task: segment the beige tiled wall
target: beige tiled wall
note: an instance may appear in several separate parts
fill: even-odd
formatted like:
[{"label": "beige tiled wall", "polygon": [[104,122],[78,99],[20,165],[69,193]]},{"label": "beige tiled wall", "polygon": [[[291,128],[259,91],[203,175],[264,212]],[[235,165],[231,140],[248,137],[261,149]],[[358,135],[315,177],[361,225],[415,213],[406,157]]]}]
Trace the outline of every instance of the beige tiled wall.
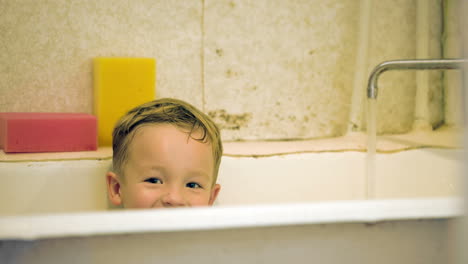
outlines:
[{"label": "beige tiled wall", "polygon": [[[346,133],[350,123],[351,103],[357,103],[353,110],[358,112],[355,129],[359,130],[365,127],[363,119],[364,100],[352,101],[358,43],[359,18],[362,14],[361,0],[316,0],[310,1],[254,0],[200,0],[76,1],[26,1],[2,0],[0,6],[0,111],[92,112],[92,58],[100,56],[120,56],[153,57],[157,59],[157,97],[176,97],[188,101],[211,115],[223,128],[224,140],[313,138],[338,136]],[[415,57],[417,0],[374,1],[372,7],[366,74],[381,60]],[[380,132],[397,133],[409,130],[413,121],[415,102],[415,73],[387,73],[381,78],[378,114]],[[440,57],[441,11],[441,0],[429,0],[431,15],[430,56]],[[443,120],[443,95],[439,73],[431,76],[430,123],[437,124]],[[364,94],[365,86],[358,92]]]},{"label": "beige tiled wall", "polygon": [[[446,10],[446,18],[443,37],[443,41],[444,45],[443,50],[445,57],[452,58],[461,57],[463,53],[467,48],[465,40],[465,46],[461,46],[462,37],[467,35],[465,32],[464,28],[460,23],[463,21],[459,21],[465,16],[461,16],[467,9],[460,8],[462,3],[466,3],[466,1],[460,0],[445,0],[444,3]],[[444,91],[445,93],[444,98],[445,122],[452,125],[463,126],[463,108],[459,106],[463,103],[462,90],[462,76],[460,71],[446,71],[444,78]]]},{"label": "beige tiled wall", "polygon": [[157,96],[172,96],[187,100],[198,107],[202,106],[201,58],[201,30],[202,2],[190,0],[165,1],[145,0],[132,1],[120,0],[113,1],[105,0],[63,1],[59,0],[41,1],[25,1],[8,0],[0,2],[0,62],[0,111],[15,111],[92,112],[92,58],[102,56],[118,56],[153,57],[157,59]]},{"label": "beige tiled wall", "polygon": [[[419,42],[426,42],[428,46],[428,52],[421,58],[441,58],[441,52],[440,41],[442,30],[441,0],[418,1],[397,0],[393,1],[373,1],[369,42],[368,73],[378,64],[386,60],[413,59],[418,58],[417,50]],[[411,129],[414,120],[416,100],[416,71],[391,71],[381,75],[378,84],[379,90],[377,116],[377,129],[379,133],[402,133]],[[430,100],[426,103],[431,105],[427,107],[427,122],[434,126],[439,125],[443,119],[443,97],[441,83],[441,71],[428,72]],[[417,10],[421,3],[428,5],[429,12],[426,25],[417,25]],[[429,27],[429,34],[422,39],[417,39],[418,27]]]},{"label": "beige tiled wall", "polygon": [[207,0],[206,4],[205,19],[205,77],[207,110],[225,127],[225,137],[233,139],[250,139],[263,138],[267,139],[328,137],[342,135],[345,131],[350,102],[352,75],[352,66],[356,44],[355,33],[358,7],[354,1],[249,1]]}]

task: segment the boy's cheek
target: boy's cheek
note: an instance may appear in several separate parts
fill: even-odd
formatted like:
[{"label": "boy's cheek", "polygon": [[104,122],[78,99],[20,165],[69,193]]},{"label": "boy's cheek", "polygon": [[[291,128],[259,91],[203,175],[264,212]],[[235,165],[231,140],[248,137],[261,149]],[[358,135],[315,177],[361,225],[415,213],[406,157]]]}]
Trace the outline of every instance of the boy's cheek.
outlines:
[{"label": "boy's cheek", "polygon": [[[145,188],[137,185],[132,188],[125,188],[122,193],[123,195],[122,199],[124,208],[156,208],[163,207],[162,200],[162,194],[158,190]],[[210,204],[211,192],[195,192],[188,190],[184,193],[185,206],[209,206]]]},{"label": "boy's cheek", "polygon": [[160,194],[154,191],[149,191],[142,193],[138,194],[135,201],[137,208],[148,208],[159,207],[161,206],[160,195]]},{"label": "boy's cheek", "polygon": [[135,187],[133,188],[128,188],[128,189],[124,194],[123,200],[125,209],[126,208],[151,208],[154,201],[152,198],[153,195],[149,192],[145,190],[142,188]]},{"label": "boy's cheek", "polygon": [[210,204],[210,193],[208,192],[206,193],[202,193],[195,195],[191,195],[191,197],[187,200],[189,200],[190,206],[209,206]]}]

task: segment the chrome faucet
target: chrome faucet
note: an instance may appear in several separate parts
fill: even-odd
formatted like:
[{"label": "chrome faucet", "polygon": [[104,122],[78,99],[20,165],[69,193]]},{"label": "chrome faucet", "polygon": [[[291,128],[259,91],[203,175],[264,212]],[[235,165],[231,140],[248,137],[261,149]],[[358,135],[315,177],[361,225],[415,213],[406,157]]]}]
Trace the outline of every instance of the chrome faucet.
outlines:
[{"label": "chrome faucet", "polygon": [[[369,78],[367,89],[367,97],[376,101],[378,89],[377,84],[379,75],[388,70],[434,70],[439,69],[443,70],[450,69],[461,69],[464,67],[468,66],[468,59],[417,59],[413,60],[396,60],[383,62],[374,68]],[[368,144],[367,173],[367,198],[374,198],[375,166],[375,158],[377,137],[375,115],[375,110],[374,114],[367,115],[371,118],[368,121]]]},{"label": "chrome faucet", "polygon": [[422,70],[449,69],[460,69],[468,65],[468,59],[419,59],[415,60],[397,60],[387,61],[382,63],[375,67],[370,76],[367,89],[367,97],[371,99],[376,99],[378,90],[377,84],[379,75],[386,71],[391,70],[403,70],[407,69]]}]

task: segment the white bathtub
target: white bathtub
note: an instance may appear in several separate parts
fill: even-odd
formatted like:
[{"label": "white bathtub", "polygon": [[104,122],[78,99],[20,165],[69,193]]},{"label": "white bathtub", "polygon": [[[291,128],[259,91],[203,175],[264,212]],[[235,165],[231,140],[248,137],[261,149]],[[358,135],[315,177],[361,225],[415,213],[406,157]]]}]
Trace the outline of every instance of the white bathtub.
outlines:
[{"label": "white bathtub", "polygon": [[[261,158],[245,158],[223,157],[218,182],[223,185],[216,205],[239,205],[268,204],[366,199],[365,152],[334,152],[299,154]],[[74,212],[104,210],[108,209],[104,178],[105,173],[111,164],[110,160],[70,160],[66,161],[32,162],[0,162],[0,215]],[[462,167],[461,150],[428,148],[401,152],[390,154],[377,154],[377,166],[375,193],[377,199],[453,197],[460,194],[459,190]]]},{"label": "white bathtub", "polygon": [[104,211],[107,207],[104,189],[104,174],[110,161],[79,161],[0,163],[0,173],[3,183],[0,187],[0,207],[3,215],[0,220],[0,259],[8,263],[180,263],[189,261],[199,263],[240,263],[282,263],[290,261],[308,263],[453,263],[455,243],[451,230],[454,219],[462,214],[457,187],[461,177],[460,150],[422,149],[389,154],[381,154],[377,156],[376,200],[365,200],[365,153],[355,152],[321,153],[300,154],[257,159],[224,157],[219,178],[222,188],[217,205],[211,208],[133,211]]},{"label": "white bathtub", "polygon": [[131,211],[97,212],[92,213],[4,217],[0,219],[0,237],[4,240],[0,245],[0,258],[7,263],[183,263],[188,261],[193,263],[283,263],[291,261],[302,263],[450,263],[453,259],[454,240],[450,232],[452,219],[461,214],[460,200],[439,198],[429,199],[327,202],[296,204],[244,206],[232,207],[221,206],[213,208]]}]

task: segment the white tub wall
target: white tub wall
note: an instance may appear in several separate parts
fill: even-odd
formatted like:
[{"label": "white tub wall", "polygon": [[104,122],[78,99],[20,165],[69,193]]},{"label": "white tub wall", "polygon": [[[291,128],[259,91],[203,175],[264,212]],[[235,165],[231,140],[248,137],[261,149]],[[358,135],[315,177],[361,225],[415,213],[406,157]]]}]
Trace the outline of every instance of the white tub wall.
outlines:
[{"label": "white tub wall", "polygon": [[[216,205],[231,205],[300,202],[330,200],[364,199],[364,174],[364,154],[357,152],[342,153],[303,154],[264,158],[241,158],[223,157],[220,169],[218,180],[222,187],[221,192],[217,200]],[[105,173],[110,165],[111,161],[56,161],[52,162],[34,162],[0,163],[0,173],[3,177],[4,184],[0,185],[0,214],[28,214],[58,212],[71,212],[93,210],[106,210],[108,206],[105,185]]]},{"label": "white tub wall", "polygon": [[7,163],[0,162],[0,172],[2,183],[0,186],[0,214],[22,214],[55,213],[84,211],[107,210],[107,198],[105,192],[105,173],[109,167],[110,161],[104,161],[78,160],[76,161],[25,162]]},{"label": "white tub wall", "polygon": [[462,194],[463,156],[463,150],[433,149],[419,149],[417,150],[406,151],[390,154],[381,154],[376,156],[376,178],[375,193],[377,199],[397,198],[436,197],[442,197]]},{"label": "white tub wall", "polygon": [[341,153],[318,153],[300,154],[262,158],[242,158],[224,157],[221,164],[219,180],[222,187],[218,200],[219,204],[245,204],[268,203],[307,202],[312,201],[364,199],[365,179],[364,171],[365,167],[364,154],[357,152],[343,152]]},{"label": "white tub wall", "polygon": [[[219,200],[219,204],[244,204],[321,201],[328,200],[345,200],[366,199],[366,153],[360,152],[342,152],[332,153],[314,153],[263,158],[235,158],[225,157],[222,163],[219,180],[222,185],[222,191]],[[444,197],[457,196],[461,194],[462,160],[463,151],[447,149],[418,149],[388,154],[378,154],[376,160],[376,171],[374,192],[377,199],[436,197]]]},{"label": "white tub wall", "polygon": [[[222,187],[216,205],[227,205],[261,204],[365,199],[365,161],[365,152],[330,152],[287,155],[262,158],[245,158],[223,157],[218,180]],[[0,215],[106,210],[108,207],[105,184],[105,173],[110,166],[111,160],[102,161],[81,160],[73,161],[0,163],[0,173],[2,180],[0,187]],[[379,154],[377,158],[376,198],[440,197],[456,196],[460,193],[457,187],[460,181],[462,164],[455,158],[462,152],[458,150],[430,149],[421,149],[389,154]]]}]

